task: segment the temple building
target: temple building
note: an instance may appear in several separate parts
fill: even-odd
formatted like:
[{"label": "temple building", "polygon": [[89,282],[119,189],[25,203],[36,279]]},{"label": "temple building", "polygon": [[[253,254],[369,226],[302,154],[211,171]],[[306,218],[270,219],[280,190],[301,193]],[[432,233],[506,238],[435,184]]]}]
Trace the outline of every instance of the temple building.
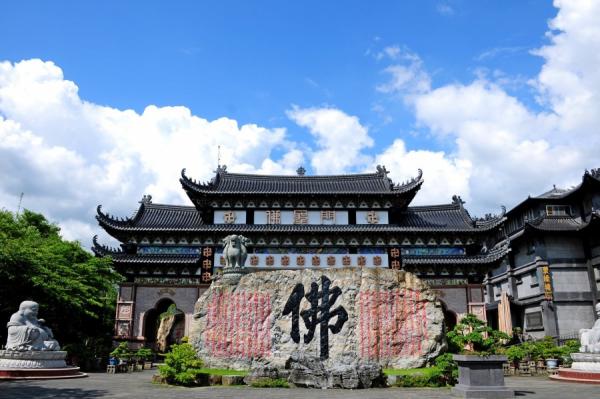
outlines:
[{"label": "temple building", "polygon": [[149,345],[154,345],[159,317],[171,304],[176,306],[179,316],[168,338],[172,342],[188,333],[195,302],[224,265],[221,240],[231,234],[241,234],[250,240],[246,267],[252,270],[358,267],[403,269],[415,273],[437,289],[449,327],[454,324],[458,315],[470,312],[485,316],[484,278],[491,285],[490,271],[500,269],[509,251],[504,229],[506,217],[503,213],[477,220],[471,217],[457,195],[448,204],[425,206],[409,206],[423,183],[421,171],[412,180],[399,184],[391,180],[385,167],[378,166],[375,173],[324,176],[308,176],[301,167],[294,176],[256,175],[231,173],[223,166],[219,166],[213,179],[206,183],[196,182],[182,171],[180,182],[194,206],[179,206],[153,203],[150,196],[144,196],[134,216],[123,218],[111,216],[98,207],[97,220],[106,232],[121,242],[120,249],[109,248],[94,241],[94,252],[99,256],[110,256],[115,267],[125,278],[119,289],[114,339]]},{"label": "temple building", "polygon": [[525,334],[538,338],[548,335],[556,337],[577,338],[579,329],[587,328],[595,322],[594,305],[598,302],[600,285],[600,169],[584,172],[580,185],[569,189],[554,188],[536,197],[529,197],[517,205],[506,214],[507,220],[505,224],[511,250],[501,265],[486,277],[486,299],[488,311],[488,320],[495,321],[499,302],[503,291],[509,295],[513,326],[522,327]]}]

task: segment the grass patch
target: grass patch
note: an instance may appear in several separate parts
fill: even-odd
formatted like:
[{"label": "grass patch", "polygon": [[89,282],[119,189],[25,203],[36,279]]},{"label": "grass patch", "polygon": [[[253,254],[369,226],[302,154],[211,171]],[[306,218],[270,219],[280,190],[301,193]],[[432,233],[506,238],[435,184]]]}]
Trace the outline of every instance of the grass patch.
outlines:
[{"label": "grass patch", "polygon": [[218,375],[223,376],[227,375],[238,376],[245,376],[248,374],[248,370],[243,370],[221,369],[207,368],[203,368],[198,371],[211,375]]},{"label": "grass patch", "polygon": [[254,381],[251,383],[251,387],[258,388],[289,388],[289,386],[288,382],[284,379],[280,378],[276,379],[268,378],[261,378],[261,379]]},{"label": "grass patch", "polygon": [[399,369],[384,369],[384,374],[388,375],[405,376],[423,375],[428,377],[434,374],[439,370],[434,367],[425,367],[423,368]]}]

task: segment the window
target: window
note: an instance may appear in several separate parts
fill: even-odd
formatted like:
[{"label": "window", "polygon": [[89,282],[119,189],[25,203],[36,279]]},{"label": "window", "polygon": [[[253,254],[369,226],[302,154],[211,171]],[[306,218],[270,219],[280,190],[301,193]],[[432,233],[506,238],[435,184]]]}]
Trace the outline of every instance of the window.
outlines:
[{"label": "window", "polygon": [[539,311],[538,312],[534,312],[528,313],[525,315],[525,326],[526,330],[536,330],[543,329],[543,324],[542,313],[543,312]]},{"label": "window", "polygon": [[538,279],[537,272],[533,271],[535,272],[531,273],[531,287],[539,285]]},{"label": "window", "polygon": [[546,212],[547,216],[567,216],[571,214],[570,206],[566,205],[546,205]]}]

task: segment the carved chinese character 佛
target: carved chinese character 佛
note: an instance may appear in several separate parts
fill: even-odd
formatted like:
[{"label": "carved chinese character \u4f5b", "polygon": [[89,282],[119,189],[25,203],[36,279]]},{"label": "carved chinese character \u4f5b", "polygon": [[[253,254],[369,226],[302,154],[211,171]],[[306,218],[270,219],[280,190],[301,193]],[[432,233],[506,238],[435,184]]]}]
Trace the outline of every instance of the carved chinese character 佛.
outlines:
[{"label": "carved chinese character \u4f5b", "polygon": [[[296,285],[286,303],[283,310],[283,315],[291,314],[292,320],[292,326],[290,336],[295,343],[300,343],[300,334],[299,323],[301,317],[308,332],[304,335],[303,339],[305,344],[310,343],[314,337],[316,327],[319,326],[320,332],[320,358],[323,360],[329,358],[329,332],[336,334],[340,332],[344,324],[348,319],[348,313],[341,305],[333,309],[331,309],[343,291],[338,287],[331,287],[331,281],[325,276],[321,276],[321,291],[316,282],[311,283],[311,290],[305,295],[304,285],[300,284]],[[311,307],[300,312],[301,302],[303,298],[307,299]],[[330,320],[337,317],[336,322],[331,326]]]},{"label": "carved chinese character \u4f5b", "polygon": [[225,211],[223,215],[223,219],[225,223],[230,224],[234,223],[236,219],[236,215],[235,211]]}]

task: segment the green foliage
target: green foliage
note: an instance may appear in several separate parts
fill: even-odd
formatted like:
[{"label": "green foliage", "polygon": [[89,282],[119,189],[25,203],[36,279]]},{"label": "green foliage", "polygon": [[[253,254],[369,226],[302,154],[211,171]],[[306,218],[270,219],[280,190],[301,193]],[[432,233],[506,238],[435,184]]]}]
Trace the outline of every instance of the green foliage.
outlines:
[{"label": "green foliage", "polygon": [[455,385],[458,379],[458,368],[457,364],[453,359],[452,354],[446,353],[437,357],[434,361],[435,367],[439,370],[446,385]]},{"label": "green foliage", "polygon": [[177,310],[176,306],[175,304],[171,304],[166,311],[160,314],[159,319],[159,320],[163,320],[165,318],[169,316],[174,316],[181,312]]},{"label": "green foliage", "polygon": [[153,357],[153,353],[151,349],[147,348],[139,348],[135,354],[136,357],[142,360],[147,361]]},{"label": "green foliage", "polygon": [[118,359],[127,360],[131,359],[133,355],[128,346],[127,342],[121,342],[111,353],[110,351],[110,356]]},{"label": "green foliage", "polygon": [[569,340],[562,346],[557,346],[553,338],[548,336],[538,341],[529,341],[519,344],[513,345],[505,349],[502,353],[505,354],[510,362],[517,363],[524,360],[535,360],[548,359],[552,358],[561,360],[568,365],[571,362],[570,355],[572,353],[578,352],[580,344],[578,340]]},{"label": "green foliage", "polygon": [[517,363],[519,362],[526,357],[526,352],[522,346],[520,345],[514,345],[505,349],[503,352],[511,363]]},{"label": "green foliage", "polygon": [[447,337],[455,347],[462,348],[462,352],[483,355],[490,355],[498,353],[504,342],[510,339],[508,335],[497,330],[492,329],[476,316],[472,314],[467,314],[454,328],[452,331],[448,332]]},{"label": "green foliage", "polygon": [[170,384],[189,386],[196,384],[200,375],[205,374],[202,369],[203,365],[202,360],[198,358],[194,349],[189,343],[178,344],[172,345],[171,352],[167,353],[165,357],[165,364],[159,367],[159,374]]},{"label": "green foliage", "polygon": [[251,387],[260,388],[289,388],[289,384],[288,383],[285,379],[279,378],[275,379],[271,378],[261,378],[251,383]]},{"label": "green foliage", "polygon": [[427,373],[414,373],[410,374],[398,375],[396,381],[396,385],[402,387],[443,387],[447,385],[446,379],[441,370],[436,367],[431,367]]},{"label": "green foliage", "polygon": [[[86,356],[99,357],[109,350],[114,320],[114,308],[116,301],[116,284],[121,280],[121,276],[113,270],[109,259],[97,258],[83,249],[79,243],[63,240],[58,227],[47,221],[43,215],[26,210],[19,216],[5,210],[0,210],[0,320],[7,320],[23,300],[34,300],[40,304],[40,315],[54,331],[57,340],[64,346]],[[6,329],[0,329],[0,334],[6,334]],[[5,337],[0,335],[0,341],[5,342]]]}]

